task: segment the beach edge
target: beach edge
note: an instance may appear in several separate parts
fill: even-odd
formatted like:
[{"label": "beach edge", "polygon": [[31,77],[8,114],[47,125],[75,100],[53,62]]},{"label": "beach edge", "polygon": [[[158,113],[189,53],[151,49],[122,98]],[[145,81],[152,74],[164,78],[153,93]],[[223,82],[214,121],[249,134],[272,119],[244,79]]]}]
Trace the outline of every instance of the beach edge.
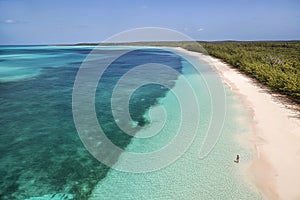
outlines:
[{"label": "beach edge", "polygon": [[297,189],[300,184],[300,121],[298,117],[299,113],[296,109],[293,109],[293,105],[285,105],[288,103],[279,99],[275,99],[267,89],[258,84],[252,79],[231,66],[216,58],[196,52],[189,51],[179,47],[175,49],[192,56],[196,57],[200,60],[205,62],[215,69],[222,79],[231,89],[231,91],[241,97],[243,103],[251,112],[252,121],[250,122],[253,129],[253,133],[247,136],[255,150],[254,160],[247,167],[246,172],[246,176],[249,181],[253,183],[266,199],[300,199],[300,191]]}]

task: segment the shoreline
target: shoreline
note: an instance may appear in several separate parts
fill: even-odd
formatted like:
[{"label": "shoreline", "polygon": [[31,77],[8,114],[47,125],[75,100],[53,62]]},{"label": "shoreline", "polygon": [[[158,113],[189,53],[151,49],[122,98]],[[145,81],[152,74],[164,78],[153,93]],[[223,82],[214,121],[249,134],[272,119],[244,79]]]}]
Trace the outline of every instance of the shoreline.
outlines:
[{"label": "shoreline", "polygon": [[[186,88],[182,82],[186,79],[193,87],[193,91],[204,91],[201,93],[195,92],[196,97],[201,100],[198,105],[202,115],[202,120],[197,119],[198,112],[191,112],[184,119],[190,124],[183,130],[190,130],[191,121],[200,122],[197,134],[190,145],[175,162],[160,169],[155,170],[148,173],[128,173],[112,169],[105,178],[100,181],[94,188],[90,196],[90,200],[110,198],[115,199],[122,197],[122,199],[197,199],[214,199],[218,198],[227,199],[233,199],[238,196],[241,199],[262,199],[260,193],[257,193],[256,188],[252,187],[255,190],[250,190],[247,183],[242,179],[243,175],[239,169],[239,165],[233,162],[237,152],[244,152],[244,159],[248,161],[251,154],[235,143],[235,136],[238,129],[234,127],[234,120],[238,115],[234,113],[233,118],[225,120],[226,133],[220,136],[219,141],[211,155],[206,157],[206,159],[199,159],[199,149],[200,145],[204,140],[206,135],[206,131],[210,123],[211,110],[207,109],[210,102],[209,91],[206,91],[206,83],[198,76],[194,76],[194,68],[187,63],[182,63],[182,73],[176,81],[175,85],[159,103],[159,105],[152,106],[150,111],[153,124],[140,130],[141,131],[135,135],[139,137],[155,133],[154,129],[160,131],[148,141],[137,138],[133,138],[131,142],[125,150],[131,152],[151,152],[166,146],[177,135],[177,131],[182,119],[181,114],[182,108],[189,109],[193,109],[196,107],[190,101],[191,95],[186,92]],[[160,105],[166,110],[167,118],[164,124],[163,115],[158,113]],[[206,76],[213,76],[220,80],[217,74],[210,69]],[[178,106],[178,99],[185,100],[188,107],[184,106]],[[230,110],[234,111],[233,108],[236,104],[228,104]],[[228,98],[238,99],[231,92]],[[127,159],[121,155],[119,161]],[[176,97],[179,93],[186,98],[180,97]],[[156,126],[163,122],[164,127]],[[194,58],[193,58],[199,65],[203,65]],[[176,151],[172,151],[167,156],[171,155]],[[237,106],[241,106],[240,101]],[[209,68],[206,64],[205,68]]]},{"label": "shoreline", "polygon": [[243,103],[250,112],[252,119],[251,124],[253,132],[248,134],[246,139],[252,143],[256,152],[255,158],[246,169],[246,176],[248,180],[253,183],[266,199],[300,199],[300,192],[299,188],[300,182],[300,121],[296,116],[300,114],[295,110],[293,105],[285,105],[287,102],[277,98],[268,92],[268,90],[257,83],[251,78],[245,75],[219,59],[199,53],[186,50],[182,48],[175,49],[196,57],[212,66],[220,75],[223,80],[231,89],[231,91],[240,96]]}]

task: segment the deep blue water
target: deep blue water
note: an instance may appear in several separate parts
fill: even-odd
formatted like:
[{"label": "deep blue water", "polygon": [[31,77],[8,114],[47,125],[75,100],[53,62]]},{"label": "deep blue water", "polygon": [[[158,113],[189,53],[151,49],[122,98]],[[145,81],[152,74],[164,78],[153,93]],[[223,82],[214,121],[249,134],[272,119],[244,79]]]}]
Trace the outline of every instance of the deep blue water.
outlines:
[{"label": "deep blue water", "polygon": [[[0,173],[0,199],[26,199],[31,197],[59,195],[68,199],[86,199],[95,185],[106,176],[109,168],[94,159],[84,147],[78,135],[74,125],[72,113],[72,94],[75,77],[80,66],[93,47],[43,46],[1,46],[0,51]],[[96,94],[96,109],[98,120],[108,137],[119,147],[124,148],[130,143],[131,137],[121,131],[114,121],[111,109],[111,97],[113,89],[120,77],[134,67],[146,63],[157,63],[164,64],[181,72],[181,58],[172,53],[158,49],[145,48],[131,51],[113,62],[101,77]],[[142,126],[148,123],[143,116],[149,107],[156,104],[160,98],[165,96],[168,89],[154,84],[149,84],[140,88],[135,92],[130,100],[129,108],[132,119]],[[103,47],[94,51],[97,56],[88,62],[96,62],[100,65],[111,55],[122,53],[126,48]],[[171,88],[173,86],[177,77],[170,76],[168,81]],[[118,155],[114,153],[107,155],[108,159],[118,160]]]}]

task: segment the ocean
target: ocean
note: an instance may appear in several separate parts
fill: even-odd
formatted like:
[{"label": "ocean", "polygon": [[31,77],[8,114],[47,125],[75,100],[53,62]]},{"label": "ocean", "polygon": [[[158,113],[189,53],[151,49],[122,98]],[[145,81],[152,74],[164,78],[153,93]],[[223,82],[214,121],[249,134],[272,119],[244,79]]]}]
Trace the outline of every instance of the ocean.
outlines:
[{"label": "ocean", "polygon": [[[60,46],[0,46],[0,170],[0,199],[29,199],[33,200],[56,199],[262,199],[261,194],[246,180],[239,164],[232,162],[239,153],[244,163],[251,162],[252,152],[237,141],[237,135],[248,132],[252,128],[243,122],[240,127],[235,124],[242,120],[247,121],[248,113],[243,107],[238,97],[225,85],[226,113],[222,130],[214,147],[205,158],[199,158],[199,152],[212,123],[213,109],[211,92],[205,80],[220,79],[217,73],[204,63],[190,57],[199,69],[204,69],[199,76],[191,63],[172,50],[148,47]],[[84,88],[77,93],[73,91],[81,68],[90,71],[84,71],[86,88],[95,85],[93,100],[95,104],[91,108],[94,112],[96,120],[85,114],[88,104],[89,90]],[[104,145],[101,137],[97,141],[99,132],[93,125],[93,121],[97,122],[114,148]],[[136,157],[156,152],[156,157],[128,161],[127,151]],[[103,72],[96,82],[88,77],[99,76],[97,70],[105,65]],[[128,75],[128,80],[124,82],[120,81],[124,75]],[[79,114],[79,118],[74,112],[79,106],[81,110]],[[75,93],[80,97],[76,105]],[[130,117],[121,115],[128,111]],[[134,71],[141,65],[145,67]],[[121,86],[117,93],[116,86]],[[125,130],[131,130],[129,135]]]}]

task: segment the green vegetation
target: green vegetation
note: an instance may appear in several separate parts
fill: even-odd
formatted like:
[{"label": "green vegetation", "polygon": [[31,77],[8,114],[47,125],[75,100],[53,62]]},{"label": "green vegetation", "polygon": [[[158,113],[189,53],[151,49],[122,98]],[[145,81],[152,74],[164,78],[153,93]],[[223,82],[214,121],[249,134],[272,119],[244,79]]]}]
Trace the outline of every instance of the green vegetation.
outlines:
[{"label": "green vegetation", "polygon": [[216,42],[212,43],[200,43],[207,51],[211,55],[220,59],[244,72],[275,91],[286,95],[293,100],[299,103],[300,101],[300,42]]}]

